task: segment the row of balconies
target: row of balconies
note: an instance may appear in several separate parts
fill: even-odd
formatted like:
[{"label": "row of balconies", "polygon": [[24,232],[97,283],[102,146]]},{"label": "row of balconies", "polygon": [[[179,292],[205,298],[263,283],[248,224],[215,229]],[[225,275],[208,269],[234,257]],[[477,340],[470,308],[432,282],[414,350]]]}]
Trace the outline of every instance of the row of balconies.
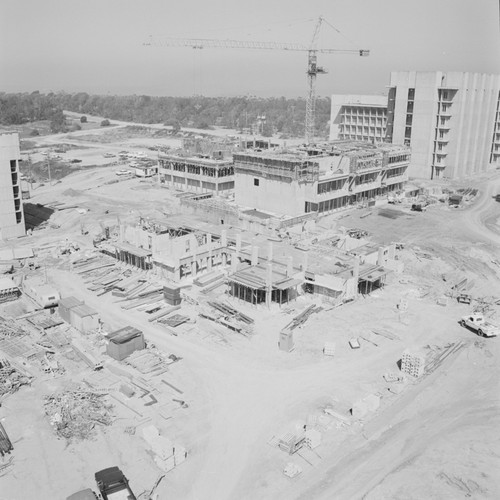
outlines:
[{"label": "row of balconies", "polygon": [[343,124],[347,124],[375,126],[382,126],[384,122],[384,120],[380,119],[376,119],[372,118],[368,119],[363,117],[359,118],[347,116],[343,119]]},{"label": "row of balconies", "polygon": [[342,111],[342,116],[355,116],[376,117],[374,118],[380,117],[384,117],[385,113],[381,110],[376,111],[372,109],[362,108],[358,108],[344,107]]},{"label": "row of balconies", "polygon": [[381,127],[367,127],[352,125],[346,125],[344,124],[340,126],[340,127],[342,131],[346,132],[373,133],[377,133],[375,132],[381,133],[384,129]]}]

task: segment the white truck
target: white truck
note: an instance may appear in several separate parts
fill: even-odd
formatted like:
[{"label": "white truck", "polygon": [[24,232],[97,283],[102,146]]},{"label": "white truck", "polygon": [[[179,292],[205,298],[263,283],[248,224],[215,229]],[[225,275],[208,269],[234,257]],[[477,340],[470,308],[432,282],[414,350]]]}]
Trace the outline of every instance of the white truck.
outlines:
[{"label": "white truck", "polygon": [[489,337],[494,337],[500,334],[500,328],[496,325],[489,322],[485,319],[483,315],[479,314],[470,314],[472,315],[465,316],[460,320],[460,324],[465,327],[475,332],[480,336]]}]

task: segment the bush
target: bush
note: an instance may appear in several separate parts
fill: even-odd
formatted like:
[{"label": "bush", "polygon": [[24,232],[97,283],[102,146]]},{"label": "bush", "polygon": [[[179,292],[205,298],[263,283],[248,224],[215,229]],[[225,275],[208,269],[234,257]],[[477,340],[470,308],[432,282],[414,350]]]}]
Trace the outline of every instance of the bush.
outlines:
[{"label": "bush", "polygon": [[39,136],[40,134],[41,133],[37,130],[39,129],[32,129],[30,133],[30,136]]},{"label": "bush", "polygon": [[80,121],[82,123],[87,123],[87,118],[84,114],[84,116],[81,116]]},{"label": "bush", "polygon": [[107,119],[103,119],[105,120],[102,120],[100,124],[102,128],[103,127],[110,126],[110,121]]}]

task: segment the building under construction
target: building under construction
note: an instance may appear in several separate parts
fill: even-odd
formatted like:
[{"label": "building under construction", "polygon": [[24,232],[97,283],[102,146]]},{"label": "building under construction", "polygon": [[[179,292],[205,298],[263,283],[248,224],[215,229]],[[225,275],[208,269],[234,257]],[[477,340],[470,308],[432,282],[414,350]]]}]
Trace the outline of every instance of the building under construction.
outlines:
[{"label": "building under construction", "polygon": [[160,154],[159,161],[160,169],[159,167],[160,180],[167,185],[176,189],[187,191],[193,191],[199,193],[210,193],[214,195],[225,195],[233,192],[234,188],[234,172],[232,159],[223,159],[220,154],[218,157],[212,157],[208,155],[202,155],[185,157],[178,154]]},{"label": "building under construction", "polygon": [[374,145],[362,142],[344,141],[336,141],[320,146],[303,147],[290,150],[248,151],[234,154],[235,188],[235,201],[240,206],[253,208],[275,214],[295,216],[313,212],[326,213],[355,204],[374,202],[377,198],[402,189],[408,178],[406,171],[410,160],[410,149],[406,146],[384,145]]}]

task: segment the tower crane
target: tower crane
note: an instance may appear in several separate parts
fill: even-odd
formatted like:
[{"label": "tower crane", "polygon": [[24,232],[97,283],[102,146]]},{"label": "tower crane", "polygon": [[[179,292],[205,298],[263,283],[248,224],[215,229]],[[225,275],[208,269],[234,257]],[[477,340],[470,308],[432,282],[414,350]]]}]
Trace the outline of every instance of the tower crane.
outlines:
[{"label": "tower crane", "polygon": [[241,49],[278,50],[290,51],[307,52],[308,56],[307,76],[308,80],[308,91],[306,103],[305,128],[305,139],[308,145],[314,142],[315,107],[316,101],[316,79],[318,74],[326,74],[327,70],[317,64],[317,57],[318,53],[327,54],[356,54],[360,56],[369,56],[369,50],[361,49],[346,49],[318,48],[317,43],[320,31],[324,19],[321,15],[316,24],[313,36],[309,46],[298,43],[269,42],[249,41],[191,38],[166,38],[159,40],[152,37],[143,45],[152,46],[189,47],[196,49],[210,48]]}]

